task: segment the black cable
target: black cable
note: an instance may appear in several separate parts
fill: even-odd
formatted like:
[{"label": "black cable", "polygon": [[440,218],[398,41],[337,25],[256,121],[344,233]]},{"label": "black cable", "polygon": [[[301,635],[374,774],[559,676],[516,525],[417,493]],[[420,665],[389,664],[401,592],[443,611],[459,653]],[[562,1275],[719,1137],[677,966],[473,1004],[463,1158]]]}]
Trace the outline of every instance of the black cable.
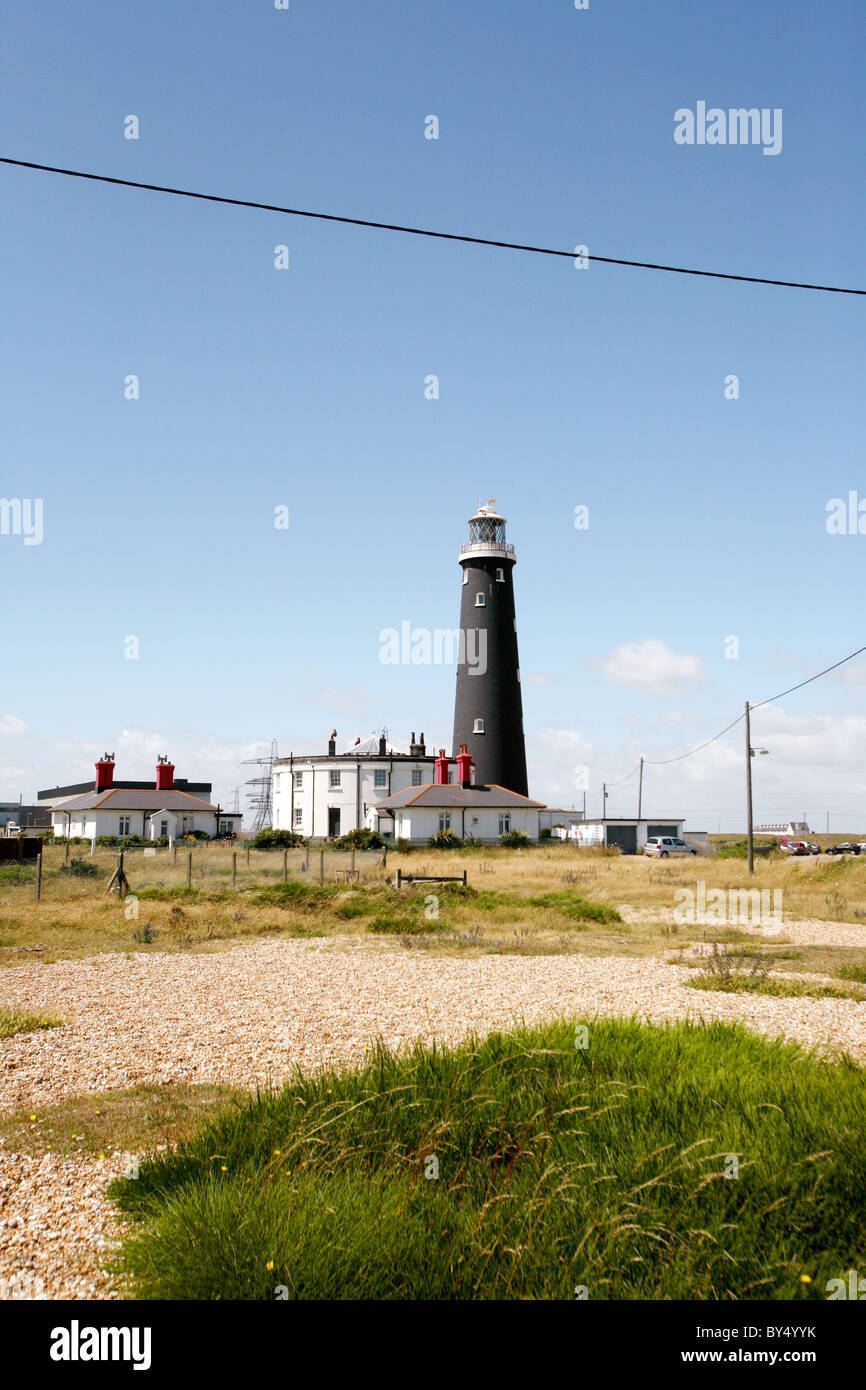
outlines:
[{"label": "black cable", "polygon": [[[433,230],[318,212],[199,192],[89,173],[0,156],[0,163],[73,177],[247,208],[272,211],[289,215],[453,241],[574,259],[576,252]],[[608,264],[750,283],[855,295],[866,295],[865,290],[711,271],[597,255],[586,253],[586,259]]]},{"label": "black cable", "polygon": [[741,714],[724,729],[719,733],[700,745],[689,751],[676,757],[664,760],[654,760],[644,759],[645,765],[664,765],[685,759],[691,756],[719,739],[744,718],[744,714]]},{"label": "black cable", "polygon": [[750,705],[750,709],[754,710],[781,698],[800,689],[824,675],[844,664],[855,657],[866,651],[866,645],[822,671],[785,691],[757,704]]},{"label": "black cable", "polygon": [[[750,704],[750,712],[755,710],[784,697],[800,689],[841,666],[866,651],[866,646],[858,649],[839,661],[792,687],[764,701],[754,704]],[[657,765],[664,765],[684,759],[699,751],[719,739],[744,718],[746,714],[741,714],[717,735],[688,752],[671,759],[663,760],[654,760],[644,759],[644,764]]]}]

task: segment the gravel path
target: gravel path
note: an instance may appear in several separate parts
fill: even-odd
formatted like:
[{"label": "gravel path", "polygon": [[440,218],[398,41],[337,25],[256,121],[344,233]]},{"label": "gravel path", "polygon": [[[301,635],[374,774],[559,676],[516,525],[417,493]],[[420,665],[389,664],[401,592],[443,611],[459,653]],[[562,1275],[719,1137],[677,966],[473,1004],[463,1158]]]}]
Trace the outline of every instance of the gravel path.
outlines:
[{"label": "gravel path", "polygon": [[[126,1088],[144,1082],[229,1083],[246,1087],[284,1080],[297,1064],[307,1067],[362,1060],[367,1042],[378,1034],[393,1047],[417,1037],[451,1039],[524,1020],[530,1023],[558,1014],[633,1014],[657,1020],[685,1017],[742,1021],[754,1029],[825,1049],[842,1047],[866,1061],[866,1002],[697,993],[685,987],[690,971],[652,959],[571,956],[454,958],[409,951],[389,942],[346,938],[314,941],[274,940],[247,943],[216,954],[116,954],[44,965],[33,963],[0,971],[0,1003],[59,1015],[69,1021],[64,1027],[0,1041],[0,1113],[43,1108],[74,1095]],[[124,1167],[128,1156],[113,1155],[100,1162],[16,1155],[0,1150],[0,1297],[29,1277],[44,1280],[45,1297],[106,1297],[107,1287],[97,1268],[111,1214],[102,1197],[107,1180]]]}]

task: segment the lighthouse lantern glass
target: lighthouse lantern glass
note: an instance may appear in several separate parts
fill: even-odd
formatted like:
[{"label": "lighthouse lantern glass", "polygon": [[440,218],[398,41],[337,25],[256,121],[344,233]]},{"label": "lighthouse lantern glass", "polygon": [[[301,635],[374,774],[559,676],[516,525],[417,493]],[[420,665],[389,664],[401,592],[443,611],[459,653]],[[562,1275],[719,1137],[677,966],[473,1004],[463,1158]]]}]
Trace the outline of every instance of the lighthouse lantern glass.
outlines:
[{"label": "lighthouse lantern glass", "polygon": [[476,544],[501,545],[505,544],[505,525],[504,521],[490,517],[476,517],[471,519],[469,523],[470,535],[470,543]]}]

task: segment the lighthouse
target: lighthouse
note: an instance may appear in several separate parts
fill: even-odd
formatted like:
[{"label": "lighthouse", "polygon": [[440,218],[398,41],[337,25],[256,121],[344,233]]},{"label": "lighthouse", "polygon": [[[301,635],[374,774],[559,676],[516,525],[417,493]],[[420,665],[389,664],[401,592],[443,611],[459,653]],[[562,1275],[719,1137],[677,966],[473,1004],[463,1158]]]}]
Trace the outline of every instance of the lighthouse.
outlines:
[{"label": "lighthouse", "polygon": [[493,498],[469,519],[469,540],[460,547],[459,562],[463,573],[453,743],[454,757],[465,744],[474,765],[477,784],[497,785],[527,797],[528,791],[513,579],[516,557],[514,546],[506,541],[506,519],[497,513]]}]

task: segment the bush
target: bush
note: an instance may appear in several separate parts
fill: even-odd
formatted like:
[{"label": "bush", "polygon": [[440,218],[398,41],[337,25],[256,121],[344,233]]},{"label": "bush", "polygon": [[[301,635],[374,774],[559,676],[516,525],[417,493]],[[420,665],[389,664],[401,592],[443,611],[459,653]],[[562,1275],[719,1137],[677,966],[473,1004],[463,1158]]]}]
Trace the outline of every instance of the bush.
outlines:
[{"label": "bush", "polygon": [[73,857],[68,864],[63,864],[58,871],[63,874],[67,874],[78,877],[94,877],[99,876],[100,870],[97,865],[83,859]]},{"label": "bush", "polygon": [[552,838],[552,829],[549,827],[540,828],[539,835],[539,840],[546,840]]},{"label": "bush", "polygon": [[[732,858],[747,858],[747,839],[744,838],[718,844],[716,851],[716,857],[725,859]],[[755,837],[753,841],[755,852],[763,856],[774,853],[781,855],[777,841],[763,838]]]},{"label": "bush", "polygon": [[367,828],[359,828],[349,832],[335,840],[335,847],[341,849],[379,850],[384,848],[384,840],[380,834]]},{"label": "bush", "polygon": [[532,843],[529,836],[523,832],[516,830],[511,830],[505,832],[499,836],[499,843],[504,846],[509,847],[521,847],[528,846]]},{"label": "bush", "polygon": [[439,849],[459,849],[462,845],[462,841],[453,830],[441,829],[433,835],[429,837],[427,843],[429,847]]},{"label": "bush", "polygon": [[278,849],[300,847],[305,845],[304,837],[298,833],[290,830],[283,830],[266,827],[258,832],[252,839],[252,846],[258,849]]}]

